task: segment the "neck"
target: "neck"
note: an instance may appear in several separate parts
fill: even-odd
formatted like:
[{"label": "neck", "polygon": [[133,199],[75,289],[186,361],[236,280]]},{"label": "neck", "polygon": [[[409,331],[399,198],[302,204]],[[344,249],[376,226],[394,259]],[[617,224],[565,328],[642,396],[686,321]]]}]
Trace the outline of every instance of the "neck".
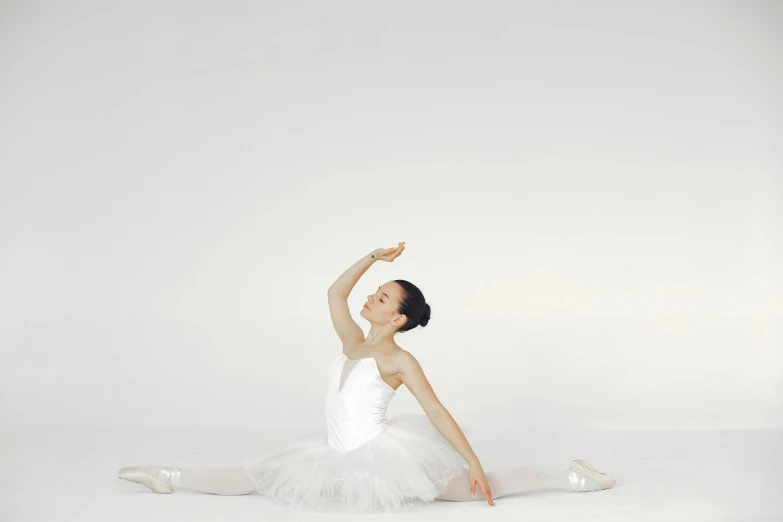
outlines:
[{"label": "neck", "polygon": [[390,326],[384,326],[372,324],[369,332],[363,345],[364,347],[386,343],[393,343],[393,339],[395,330]]}]

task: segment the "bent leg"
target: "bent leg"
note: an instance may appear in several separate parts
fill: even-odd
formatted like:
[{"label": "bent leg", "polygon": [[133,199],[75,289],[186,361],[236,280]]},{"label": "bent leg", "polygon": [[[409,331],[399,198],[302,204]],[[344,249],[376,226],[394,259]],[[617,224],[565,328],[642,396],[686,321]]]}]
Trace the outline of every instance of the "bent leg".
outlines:
[{"label": "bent leg", "polygon": [[[568,471],[546,468],[527,466],[517,466],[497,471],[484,472],[492,495],[492,499],[515,494],[543,490],[566,491],[570,488],[571,484],[568,477]],[[435,498],[450,501],[463,501],[486,500],[480,487],[476,483],[474,495],[470,495],[470,480],[469,469],[465,469],[463,473],[450,482],[445,491]]]}]

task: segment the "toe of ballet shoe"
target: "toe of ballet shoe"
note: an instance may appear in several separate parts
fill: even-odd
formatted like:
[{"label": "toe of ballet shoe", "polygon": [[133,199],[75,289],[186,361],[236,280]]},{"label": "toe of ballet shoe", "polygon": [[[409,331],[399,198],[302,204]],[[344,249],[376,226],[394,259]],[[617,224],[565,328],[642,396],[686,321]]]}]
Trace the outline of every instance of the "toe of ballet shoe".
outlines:
[{"label": "toe of ballet shoe", "polygon": [[172,486],[145,472],[138,466],[133,466],[131,467],[124,467],[119,470],[118,474],[118,478],[132,482],[139,483],[147,487],[156,493],[167,494],[172,493],[174,488]]}]

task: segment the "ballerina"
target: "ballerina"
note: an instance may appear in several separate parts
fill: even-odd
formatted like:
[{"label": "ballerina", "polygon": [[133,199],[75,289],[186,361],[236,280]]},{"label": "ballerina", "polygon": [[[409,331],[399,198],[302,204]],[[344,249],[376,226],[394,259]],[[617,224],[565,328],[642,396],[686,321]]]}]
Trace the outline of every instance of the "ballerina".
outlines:
[{"label": "ballerina", "polygon": [[[428,324],[431,310],[420,289],[408,281],[400,279],[386,282],[368,297],[359,314],[372,325],[367,337],[351,316],[346,299],[361,276],[377,261],[393,262],[406,248],[403,241],[394,248],[378,248],[347,269],[327,291],[332,322],[344,349],[329,365],[325,403],[326,431],[313,435],[303,435],[259,453],[248,453],[236,467],[196,468],[157,465],[121,467],[118,478],[142,484],[157,493],[170,493],[180,489],[223,495],[242,495],[257,492],[291,508],[320,512],[364,513],[393,512],[420,502],[485,500],[493,507],[495,498],[538,490],[586,492],[612,488],[617,481],[582,459],[574,459],[567,470],[525,466],[515,466],[485,473],[465,434],[436,395],[415,357],[396,344],[393,336]],[[400,415],[388,419],[385,409],[402,384],[414,395],[425,413]]]}]

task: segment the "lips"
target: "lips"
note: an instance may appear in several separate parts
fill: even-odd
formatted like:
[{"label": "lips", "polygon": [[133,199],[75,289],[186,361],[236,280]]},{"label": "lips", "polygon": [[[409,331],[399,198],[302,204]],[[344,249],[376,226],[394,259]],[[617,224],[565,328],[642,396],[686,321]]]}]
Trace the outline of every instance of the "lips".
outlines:
[{"label": "lips", "polygon": [[369,310],[369,308],[365,303],[364,308],[365,308]]}]

